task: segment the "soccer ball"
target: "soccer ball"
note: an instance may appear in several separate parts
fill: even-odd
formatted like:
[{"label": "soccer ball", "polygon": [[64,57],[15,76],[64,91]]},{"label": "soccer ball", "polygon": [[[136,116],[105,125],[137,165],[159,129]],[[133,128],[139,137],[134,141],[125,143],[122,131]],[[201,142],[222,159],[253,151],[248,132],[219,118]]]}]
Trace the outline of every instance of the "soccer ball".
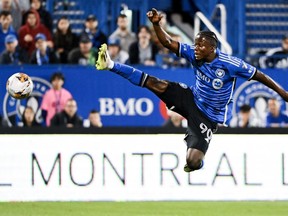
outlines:
[{"label": "soccer ball", "polygon": [[33,83],[31,79],[27,74],[19,72],[20,73],[16,73],[9,77],[6,84],[6,89],[9,95],[14,98],[17,99],[22,99],[26,98],[30,96],[33,90]]}]

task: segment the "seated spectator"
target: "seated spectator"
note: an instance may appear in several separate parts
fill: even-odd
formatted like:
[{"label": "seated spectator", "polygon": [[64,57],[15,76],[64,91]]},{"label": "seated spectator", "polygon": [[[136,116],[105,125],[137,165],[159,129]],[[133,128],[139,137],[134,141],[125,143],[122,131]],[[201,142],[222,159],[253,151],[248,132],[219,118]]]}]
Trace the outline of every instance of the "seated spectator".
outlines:
[{"label": "seated spectator", "polygon": [[27,63],[29,63],[29,60],[27,52],[19,47],[18,45],[18,41],[15,35],[11,34],[13,35],[7,35],[5,39],[5,42],[6,50],[3,51],[0,56],[0,64],[9,65],[21,65]]},{"label": "seated spectator", "polygon": [[[49,29],[50,33],[54,32],[53,31],[53,20],[51,15],[50,12],[45,9],[42,4],[44,2],[41,0],[30,0],[31,4],[30,9],[32,9],[36,10],[39,14],[41,23],[48,29]],[[25,23],[26,18],[27,20],[27,14],[28,14],[27,12],[23,14],[22,23],[23,26]]]},{"label": "seated spectator", "polygon": [[22,116],[22,119],[23,127],[38,127],[42,126],[35,120],[35,113],[32,107],[28,106],[24,109]]},{"label": "seated spectator", "polygon": [[21,26],[18,33],[19,33],[19,45],[28,52],[29,56],[32,54],[36,47],[35,48],[35,43],[34,39],[37,34],[40,33],[44,34],[47,40],[47,43],[48,47],[54,48],[53,47],[52,37],[50,32],[44,25],[40,23],[40,18],[38,12],[34,10],[29,10],[27,14],[27,17],[25,25]]},{"label": "seated spectator", "polygon": [[97,58],[98,58],[98,50],[92,47],[92,43],[90,39],[87,35],[82,35],[80,38],[79,47],[77,48],[75,48],[69,52],[68,57],[68,63],[73,64],[84,65],[88,65],[95,66]]},{"label": "seated spectator", "polygon": [[117,62],[125,64],[129,58],[129,54],[126,51],[122,50],[121,49],[120,44],[120,40],[118,39],[111,39],[111,37],[108,41],[108,51],[111,58],[114,62]]},{"label": "seated spectator", "polygon": [[129,22],[127,16],[124,14],[120,14],[117,19],[117,24],[118,28],[110,35],[109,39],[120,39],[120,43],[121,49],[127,52],[129,51],[129,48],[132,43],[136,41],[136,37],[135,33],[131,32],[129,29]]},{"label": "seated spectator", "polygon": [[146,26],[142,26],[139,28],[138,35],[138,41],[132,43],[129,49],[129,63],[132,64],[141,64],[149,66],[151,66],[155,65],[156,57],[156,56],[158,52],[158,48],[151,40],[151,33],[150,29]]},{"label": "seated spectator", "polygon": [[22,24],[22,14],[29,9],[29,5],[27,1],[28,0],[1,0],[0,3],[0,11],[8,11],[10,12],[12,17],[13,17],[13,27],[16,32],[17,32]]},{"label": "seated spectator", "polygon": [[63,111],[59,113],[55,114],[55,115],[51,120],[51,126],[61,126],[70,128],[73,127],[82,127],[83,123],[83,121],[81,117],[77,114],[77,104],[75,100],[71,98],[66,103]]},{"label": "seated spectator", "polygon": [[81,35],[88,35],[92,42],[93,46],[93,47],[98,49],[103,43],[107,43],[107,37],[99,28],[98,24],[98,20],[95,15],[90,14],[86,19],[85,24],[85,28]]},{"label": "seated spectator", "polygon": [[169,118],[167,119],[163,125],[163,127],[168,129],[169,127],[169,129],[178,128],[183,128],[187,127],[187,123],[186,119],[185,119],[179,114],[173,111],[169,110],[168,109],[167,115],[168,113]]},{"label": "seated spectator", "polygon": [[255,112],[250,106],[250,105],[245,104],[240,107],[240,110],[238,114],[232,118],[229,125],[231,126],[229,127],[239,127],[243,128],[258,127],[260,126],[260,123],[256,116]]},{"label": "seated spectator", "polygon": [[274,98],[272,98],[268,100],[268,112],[266,120],[266,127],[287,127],[288,125],[288,117],[286,114],[282,113],[280,109],[280,105],[278,100]]},{"label": "seated spectator", "polygon": [[[179,57],[172,52],[165,48],[163,48],[162,51],[158,52],[158,53],[156,56],[156,62],[157,66],[161,67],[165,69],[169,67],[171,68],[172,67],[191,67],[191,65],[185,58]],[[179,42],[182,42],[182,39],[180,35],[172,34],[170,33],[171,38]],[[164,50],[164,49],[166,49],[165,53]]]},{"label": "seated spectator", "polygon": [[50,127],[50,121],[53,116],[57,113],[61,112],[63,110],[68,99],[71,99],[72,97],[71,93],[63,87],[65,80],[63,74],[59,72],[55,72],[51,77],[50,81],[52,85],[51,89],[47,90],[43,96],[41,107],[43,119],[46,119],[46,125]]},{"label": "seated spectator", "polygon": [[87,126],[88,127],[92,127],[101,128],[103,125],[101,119],[101,117],[99,111],[95,110],[91,110],[88,117],[89,123]]},{"label": "seated spectator", "polygon": [[3,11],[1,12],[0,13],[0,53],[2,53],[5,49],[5,39],[7,35],[13,35],[17,37],[17,34],[14,29],[12,25],[13,19],[10,12],[8,11]]},{"label": "seated spectator", "polygon": [[36,49],[33,52],[31,56],[30,63],[32,64],[36,64],[40,66],[40,65],[53,64],[59,63],[59,61],[55,53],[52,48],[48,47],[45,34],[39,33],[35,36],[34,42],[35,41],[36,44],[35,45]]},{"label": "seated spectator", "polygon": [[284,35],[282,39],[282,46],[271,49],[270,50],[266,52],[265,56],[260,57],[259,62],[260,67],[263,68],[288,68],[288,35]]},{"label": "seated spectator", "polygon": [[53,35],[54,49],[59,58],[61,64],[62,63],[68,63],[68,53],[73,49],[77,47],[78,47],[79,41],[77,35],[72,32],[69,20],[65,15],[58,20],[57,24],[57,28],[55,34]]}]

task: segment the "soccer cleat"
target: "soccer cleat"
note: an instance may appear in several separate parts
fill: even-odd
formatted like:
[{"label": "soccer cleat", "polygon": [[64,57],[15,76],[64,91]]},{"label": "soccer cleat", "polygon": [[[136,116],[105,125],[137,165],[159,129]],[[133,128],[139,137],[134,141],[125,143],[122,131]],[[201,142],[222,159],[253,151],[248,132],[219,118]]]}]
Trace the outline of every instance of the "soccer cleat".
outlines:
[{"label": "soccer cleat", "polygon": [[193,170],[186,164],[185,163],[184,170],[186,172],[192,172]]},{"label": "soccer cleat", "polygon": [[98,56],[98,58],[96,64],[97,65],[95,65],[98,70],[109,70],[108,66],[109,66],[110,63],[111,65],[111,59],[108,53],[107,48],[107,46],[104,42],[104,45],[103,43],[99,49]]}]

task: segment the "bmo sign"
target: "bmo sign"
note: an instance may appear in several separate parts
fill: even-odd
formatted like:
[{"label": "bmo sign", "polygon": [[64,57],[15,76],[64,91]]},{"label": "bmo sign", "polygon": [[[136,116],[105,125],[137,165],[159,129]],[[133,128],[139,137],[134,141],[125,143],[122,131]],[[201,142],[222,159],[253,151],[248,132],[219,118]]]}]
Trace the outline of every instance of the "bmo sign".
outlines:
[{"label": "bmo sign", "polygon": [[99,98],[100,108],[100,114],[103,116],[109,116],[113,115],[120,116],[137,116],[135,115],[142,116],[147,116],[151,115],[154,109],[154,105],[152,100],[148,98],[130,98],[126,101],[125,101],[121,98]]}]

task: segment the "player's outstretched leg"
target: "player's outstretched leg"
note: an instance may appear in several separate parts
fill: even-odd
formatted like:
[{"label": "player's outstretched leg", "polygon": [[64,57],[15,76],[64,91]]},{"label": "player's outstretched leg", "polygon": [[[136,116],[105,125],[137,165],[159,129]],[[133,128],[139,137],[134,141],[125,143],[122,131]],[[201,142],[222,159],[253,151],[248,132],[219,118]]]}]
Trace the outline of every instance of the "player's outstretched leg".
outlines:
[{"label": "player's outstretched leg", "polygon": [[188,148],[187,150],[186,157],[186,165],[184,167],[184,171],[186,172],[190,172],[201,169],[204,165],[204,160],[203,162],[204,156],[205,156],[203,152],[197,149],[192,148]]},{"label": "player's outstretched leg", "polygon": [[99,70],[109,70],[120,75],[121,76],[127,79],[132,83],[135,85],[143,87],[148,77],[149,76],[145,73],[137,69],[127,65],[118,63],[112,61],[107,50],[107,46],[106,44],[102,44],[99,50],[98,54],[98,58],[96,64],[96,68]]}]

